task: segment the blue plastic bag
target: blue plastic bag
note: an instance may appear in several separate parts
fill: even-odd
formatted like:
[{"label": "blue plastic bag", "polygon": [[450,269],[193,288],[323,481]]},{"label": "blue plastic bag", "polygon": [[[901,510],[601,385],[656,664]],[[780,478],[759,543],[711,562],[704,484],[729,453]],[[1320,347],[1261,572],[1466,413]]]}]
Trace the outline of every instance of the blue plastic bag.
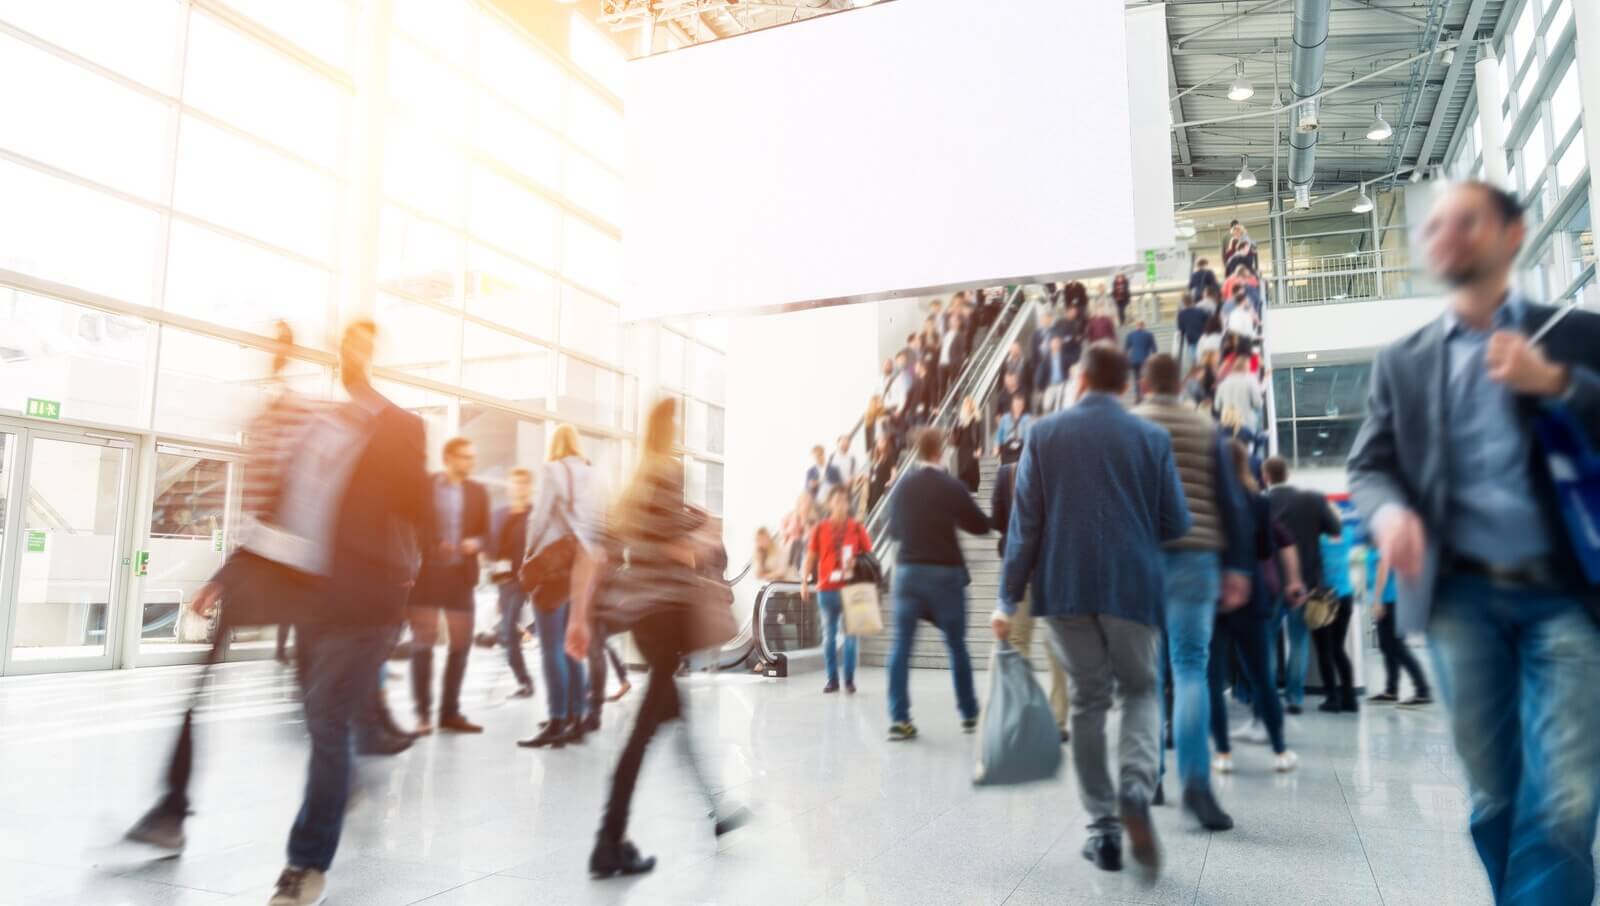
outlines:
[{"label": "blue plastic bag", "polygon": [[1600,584],[1600,455],[1591,449],[1581,425],[1565,409],[1544,413],[1536,422],[1536,431],[1553,480],[1572,549],[1590,584]]},{"label": "blue plastic bag", "polygon": [[1001,643],[995,648],[990,667],[990,692],[978,729],[978,750],[974,784],[981,786],[1016,785],[1053,779],[1058,773],[1062,759],[1061,735],[1046,693],[1034,678],[1032,666],[1023,654],[1008,643]]}]

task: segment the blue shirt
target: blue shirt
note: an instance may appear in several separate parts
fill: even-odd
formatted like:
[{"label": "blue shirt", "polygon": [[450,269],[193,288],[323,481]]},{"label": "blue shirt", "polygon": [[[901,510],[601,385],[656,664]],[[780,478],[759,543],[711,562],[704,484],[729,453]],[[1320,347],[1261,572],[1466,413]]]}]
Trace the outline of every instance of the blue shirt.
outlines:
[{"label": "blue shirt", "polygon": [[1135,329],[1126,337],[1125,346],[1131,364],[1138,365],[1146,361],[1157,353],[1157,344],[1152,333],[1146,329]]},{"label": "blue shirt", "polygon": [[1319,538],[1323,563],[1323,583],[1340,597],[1352,596],[1355,592],[1351,581],[1349,555],[1350,551],[1349,532],[1345,531],[1337,539],[1324,535]]},{"label": "blue shirt", "polygon": [[1013,420],[1012,413],[1007,413],[1002,417],[997,436],[997,446],[1004,445],[1013,437],[1025,437],[1027,430],[1031,424],[1032,418],[1030,414],[1024,413],[1019,420]]},{"label": "blue shirt", "polygon": [[1063,367],[1062,356],[1059,354],[1052,353],[1050,357],[1051,372],[1050,381],[1050,386],[1054,386],[1063,382],[1066,378]]},{"label": "blue shirt", "polygon": [[[456,484],[441,475],[436,478],[434,488],[434,508],[436,519],[436,542],[448,542],[453,546],[459,546],[462,540],[461,536],[464,501],[464,483]],[[460,552],[453,552],[449,555],[441,557],[439,562],[448,565],[460,562]]]},{"label": "blue shirt", "polygon": [[1488,378],[1484,362],[1487,342],[1494,330],[1517,329],[1525,306],[1514,294],[1496,310],[1491,330],[1475,330],[1460,322],[1452,310],[1445,313],[1447,373],[1445,395],[1449,491],[1446,539],[1451,550],[1492,565],[1508,567],[1550,554],[1553,547],[1533,485],[1531,433],[1524,430],[1517,412],[1517,396],[1508,388]]},{"label": "blue shirt", "polygon": [[1374,601],[1385,604],[1394,604],[1397,599],[1397,588],[1394,570],[1390,570],[1384,588],[1380,590],[1376,588],[1377,576],[1381,559],[1375,547],[1369,547],[1366,559],[1367,575],[1367,588]]}]

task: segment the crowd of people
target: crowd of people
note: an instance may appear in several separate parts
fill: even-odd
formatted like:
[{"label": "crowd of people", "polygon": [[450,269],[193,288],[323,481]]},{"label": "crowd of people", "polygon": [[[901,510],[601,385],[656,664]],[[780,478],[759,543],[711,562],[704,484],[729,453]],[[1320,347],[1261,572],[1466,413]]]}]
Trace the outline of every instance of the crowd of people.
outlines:
[{"label": "crowd of people", "polygon": [[[620,496],[609,497],[571,425],[556,426],[538,468],[513,468],[506,477],[507,504],[491,511],[489,489],[474,478],[477,457],[471,439],[454,437],[441,448],[442,471],[428,474],[422,421],[382,397],[369,378],[377,325],[359,320],[345,331],[339,347],[339,375],[349,399],[336,405],[312,401],[277,380],[275,396],[247,431],[243,505],[249,521],[240,546],[189,604],[199,615],[221,619],[219,638],[236,627],[277,623],[292,626],[311,751],[304,799],[289,834],[287,863],[270,898],[271,906],[306,906],[322,901],[350,795],[353,755],[394,755],[430,733],[479,734],[484,729],[464,714],[462,687],[472,648],[475,594],[485,581],[495,586],[500,612],[497,629],[516,683],[512,699],[532,699],[536,686],[524,658],[524,612],[531,603],[547,702],[543,727],[516,745],[533,749],[577,744],[600,727],[603,703],[619,699],[630,688],[609,636],[628,630],[649,671],[645,692],[615,771],[588,868],[596,878],[648,872],[655,864],[627,839],[629,806],[646,746],[661,723],[686,716],[673,679],[689,652],[720,645],[734,635],[720,520],[685,502],[682,463],[674,450],[678,415],[675,399],[663,399],[649,413],[636,472]],[[128,833],[130,840],[181,852],[193,757],[192,722],[186,720],[161,799]],[[409,656],[414,723],[405,727],[391,714],[383,687],[388,659]],[[690,751],[686,761],[706,798],[710,830],[721,836],[743,823],[749,812],[715,803]],[[274,377],[281,374],[294,339],[286,325],[278,325]],[[434,658],[442,625],[447,645],[436,688]],[[607,662],[619,672],[619,689],[608,698]]]},{"label": "crowd of people", "polygon": [[[1370,703],[1431,704],[1429,679],[1403,638],[1424,629],[1473,795],[1472,833],[1499,903],[1574,903],[1592,900],[1600,738],[1586,693],[1600,672],[1600,633],[1582,540],[1568,532],[1558,488],[1570,479],[1535,452],[1534,417],[1559,412],[1590,445],[1600,440],[1600,318],[1536,306],[1510,291],[1510,272],[1525,231],[1517,199],[1475,182],[1446,192],[1424,229],[1431,264],[1452,289],[1447,314],[1379,356],[1367,416],[1348,463],[1353,497],[1374,538],[1364,555],[1326,496],[1292,483],[1288,461],[1259,455],[1260,288],[1253,245],[1240,227],[1230,233],[1222,306],[1215,308],[1217,277],[1201,261],[1180,315],[1178,354],[1153,349],[1113,288],[1101,305],[1078,284],[1055,286],[1029,346],[1008,349],[991,411],[965,396],[953,424],[932,424],[982,326],[996,322],[998,297],[959,295],[890,363],[865,425],[871,457],[862,463],[848,434],[814,451],[795,505],[776,532],[759,530],[753,567],[762,579],[798,581],[807,600],[814,590],[823,631],[827,694],[856,692],[856,640],[842,629],[842,593],[875,545],[861,519],[886,500],[885,537],[898,546],[889,599],[888,740],[918,739],[907,676],[919,624],[932,623],[946,643],[959,729],[974,732],[981,712],[966,642],[969,575],[960,536],[998,533],[1003,569],[990,625],[997,641],[1026,651],[1037,625],[1050,637],[1052,706],[1091,825],[1082,855],[1103,871],[1122,870],[1124,842],[1141,871],[1159,872],[1162,854],[1150,810],[1165,803],[1166,748],[1175,749],[1179,805],[1208,830],[1234,827],[1211,778],[1235,771],[1233,741],[1264,743],[1277,773],[1298,768],[1291,741],[1314,645],[1329,715],[1359,711],[1347,644],[1359,569],[1371,594],[1387,679]],[[354,752],[395,753],[421,733],[482,731],[461,710],[474,592],[485,574],[498,586],[501,635],[520,699],[534,696],[518,615],[531,600],[546,690],[546,726],[518,744],[534,749],[580,742],[600,724],[609,634],[629,629],[648,669],[647,689],[617,764],[588,868],[596,879],[651,871],[655,863],[627,839],[628,813],[646,747],[661,723],[686,716],[673,678],[684,656],[729,638],[720,522],[685,502],[673,399],[650,409],[636,472],[618,497],[606,495],[569,425],[553,431],[544,463],[508,475],[509,504],[491,513],[469,439],[446,442],[441,473],[426,474],[422,422],[383,398],[368,380],[376,325],[358,321],[342,337],[339,373],[349,401],[325,406],[283,390],[251,427],[243,500],[256,521],[241,550],[192,603],[203,614],[269,598],[279,609],[252,618],[293,623],[311,747],[307,785],[271,906],[319,903],[339,841]],[[175,756],[168,793],[130,836],[181,849],[189,766]],[[414,727],[402,729],[387,711],[381,677],[404,626],[409,626]],[[738,828],[750,813],[718,803],[688,758],[716,835]],[[1001,460],[987,513],[975,499],[977,462],[989,454]],[[441,622],[449,636],[436,707],[432,658]],[[1229,729],[1229,691],[1250,710],[1249,726]],[[1106,721],[1114,703],[1122,712],[1114,756]],[[1526,336],[1565,322],[1538,346]],[[1402,671],[1414,693],[1400,701]]]}]

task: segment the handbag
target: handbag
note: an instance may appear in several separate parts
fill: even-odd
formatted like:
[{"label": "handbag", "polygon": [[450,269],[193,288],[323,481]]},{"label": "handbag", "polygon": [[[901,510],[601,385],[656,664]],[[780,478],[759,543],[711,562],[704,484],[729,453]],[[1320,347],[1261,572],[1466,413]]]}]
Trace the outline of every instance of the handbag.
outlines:
[{"label": "handbag", "polygon": [[1318,587],[1308,598],[1302,609],[1302,616],[1307,628],[1314,631],[1330,625],[1335,621],[1341,601],[1330,588]]},{"label": "handbag", "polygon": [[221,625],[229,628],[263,626],[297,623],[319,611],[325,584],[322,577],[291,567],[245,548],[238,548],[230,555],[211,580],[222,587],[219,603]]},{"label": "handbag", "polygon": [[566,531],[554,541],[546,545],[533,557],[524,562],[520,571],[521,586],[531,597],[536,607],[543,612],[553,611],[569,600],[571,595],[571,574],[578,552],[579,542],[571,527],[574,514],[573,500],[575,487],[570,469],[564,461],[562,465],[568,476],[569,491],[562,516]]},{"label": "handbag", "polygon": [[1543,413],[1535,423],[1535,429],[1556,493],[1572,551],[1588,583],[1600,585],[1600,457],[1591,447],[1582,428],[1569,411]]},{"label": "handbag", "polygon": [[840,589],[845,634],[851,636],[870,636],[882,634],[884,629],[880,606],[879,589],[875,582],[855,582]]}]

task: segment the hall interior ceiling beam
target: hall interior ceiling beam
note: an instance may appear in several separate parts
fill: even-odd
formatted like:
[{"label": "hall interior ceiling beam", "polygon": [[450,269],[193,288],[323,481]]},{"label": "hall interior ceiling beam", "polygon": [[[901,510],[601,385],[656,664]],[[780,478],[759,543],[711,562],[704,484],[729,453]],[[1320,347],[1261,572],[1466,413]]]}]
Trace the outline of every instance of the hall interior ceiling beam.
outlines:
[{"label": "hall interior ceiling beam", "polygon": [[[1457,50],[1448,70],[1439,95],[1439,104],[1447,104],[1454,97],[1458,83],[1470,61],[1476,57],[1474,51],[1468,47]],[[1433,116],[1431,120],[1416,158],[1418,166],[1425,166],[1431,163],[1433,149],[1442,132],[1445,117]],[[1477,35],[1488,0],[1472,0],[1459,33],[1469,40]]]}]

